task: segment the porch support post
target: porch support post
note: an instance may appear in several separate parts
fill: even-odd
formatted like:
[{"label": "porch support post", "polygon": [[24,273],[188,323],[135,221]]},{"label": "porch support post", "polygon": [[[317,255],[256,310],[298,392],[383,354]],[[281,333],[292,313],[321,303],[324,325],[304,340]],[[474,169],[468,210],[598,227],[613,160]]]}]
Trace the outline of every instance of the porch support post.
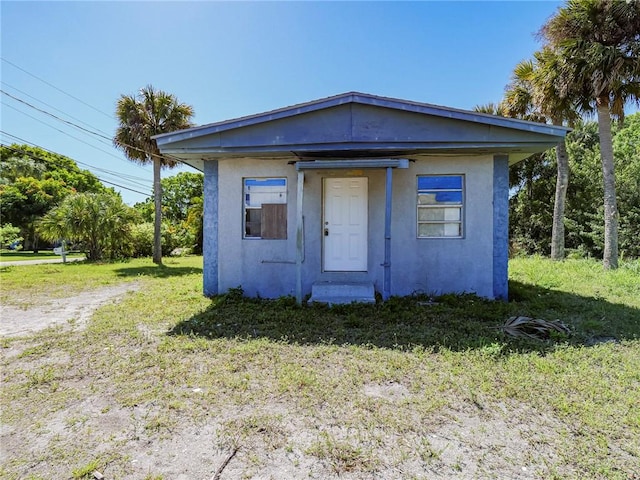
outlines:
[{"label": "porch support post", "polygon": [[383,298],[385,301],[389,299],[391,290],[391,226],[392,204],[392,174],[393,170],[390,166],[386,168],[385,209],[385,232],[384,255],[384,261],[383,265],[384,269],[383,288]]},{"label": "porch support post", "polygon": [[301,305],[302,301],[302,265],[304,258],[304,236],[303,213],[304,181],[304,172],[299,169],[297,178],[296,223],[296,302]]},{"label": "porch support post", "polygon": [[205,296],[210,297],[219,294],[218,263],[218,216],[218,198],[219,194],[218,171],[218,161],[204,161],[204,180],[203,243],[203,292]]},{"label": "porch support post", "polygon": [[504,155],[495,155],[493,162],[493,295],[495,299],[506,301],[508,300],[508,267],[509,201],[509,173],[508,156]]}]

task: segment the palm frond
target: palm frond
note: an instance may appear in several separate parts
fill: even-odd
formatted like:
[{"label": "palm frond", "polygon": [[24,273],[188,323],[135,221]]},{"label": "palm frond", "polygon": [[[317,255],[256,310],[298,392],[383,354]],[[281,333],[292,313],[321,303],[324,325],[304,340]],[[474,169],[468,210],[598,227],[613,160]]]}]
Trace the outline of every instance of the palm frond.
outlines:
[{"label": "palm frond", "polygon": [[505,334],[517,338],[526,338],[538,340],[545,340],[550,338],[554,335],[568,336],[572,333],[568,326],[558,320],[550,321],[523,316],[513,316],[506,320],[500,328]]},{"label": "palm frond", "polygon": [[122,95],[116,104],[116,113],[119,123],[114,139],[114,145],[123,151],[130,160],[144,164],[159,160],[163,166],[172,167],[178,163],[174,160],[161,155],[153,136],[191,127],[190,119],[194,113],[193,108],[186,104],[179,103],[175,96],[159,90],[155,90],[153,86],[149,85],[141,89],[138,95]]}]

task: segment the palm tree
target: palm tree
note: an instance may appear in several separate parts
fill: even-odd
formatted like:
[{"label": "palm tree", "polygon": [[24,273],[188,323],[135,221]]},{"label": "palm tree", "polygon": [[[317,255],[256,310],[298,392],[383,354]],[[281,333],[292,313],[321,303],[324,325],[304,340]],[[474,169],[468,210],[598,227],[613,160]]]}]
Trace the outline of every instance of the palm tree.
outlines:
[{"label": "palm tree", "polygon": [[155,91],[153,86],[149,85],[139,91],[139,95],[121,95],[117,103],[116,112],[119,123],[114,139],[115,146],[121,149],[130,160],[143,164],[153,163],[155,216],[154,223],[154,239],[153,262],[160,265],[162,261],[161,240],[161,203],[162,193],[160,172],[162,167],[174,168],[177,164],[177,160],[161,155],[153,136],[159,134],[166,133],[192,126],[190,120],[194,113],[191,106],[179,102],[175,96],[162,91]]},{"label": "palm tree", "polygon": [[[554,125],[560,126],[567,122],[572,125],[577,118],[576,109],[572,100],[567,95],[562,95],[556,86],[558,67],[558,57],[550,48],[546,47],[534,54],[534,59],[521,62],[515,67],[510,84],[506,88],[504,103],[507,115],[540,122],[550,122]],[[556,156],[557,170],[551,245],[551,259],[560,261],[564,259],[565,251],[565,240],[564,217],[566,196],[569,180],[569,162],[565,140],[563,139],[556,147]]]},{"label": "palm tree", "polygon": [[558,56],[556,86],[565,97],[572,98],[584,108],[595,108],[597,114],[600,142],[600,149],[604,183],[605,239],[603,264],[605,269],[613,269],[618,267],[618,216],[616,196],[614,163],[611,128],[611,117],[624,118],[624,106],[630,99],[640,103],[640,11],[638,1],[594,0],[569,0],[566,6],[562,8],[545,24],[540,32]]},{"label": "palm tree", "polygon": [[134,210],[123,203],[119,195],[112,193],[76,193],[68,196],[58,205],[45,214],[39,221],[37,226],[39,234],[45,239],[50,241],[63,240],[81,242],[86,249],[87,259],[92,260],[101,260],[106,256],[111,259],[124,254],[131,241],[131,229],[135,216]]},{"label": "palm tree", "polygon": [[483,105],[477,105],[473,108],[475,112],[493,115],[500,116],[507,116],[505,112],[503,103],[501,102],[497,104],[490,102]]}]

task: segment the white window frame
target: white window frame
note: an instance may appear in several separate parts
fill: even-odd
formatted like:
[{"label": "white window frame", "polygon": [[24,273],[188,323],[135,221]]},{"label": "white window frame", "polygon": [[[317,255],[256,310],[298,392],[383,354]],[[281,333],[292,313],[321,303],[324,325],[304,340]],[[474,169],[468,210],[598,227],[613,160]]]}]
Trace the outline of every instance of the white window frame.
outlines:
[{"label": "white window frame", "polygon": [[[465,177],[461,174],[427,174],[423,175],[418,175],[416,181],[416,236],[420,239],[459,239],[464,237],[464,221],[465,187]],[[447,177],[460,178],[460,187],[443,187],[435,186],[420,189],[420,178],[444,178]],[[455,235],[433,235],[421,234],[420,225],[444,225],[446,230],[446,225],[458,225],[458,233]],[[457,219],[421,219],[421,211],[425,212],[430,209],[445,209],[444,217],[453,210],[458,210]],[[460,193],[460,200],[437,201],[427,203],[423,200],[421,203],[421,196],[434,195],[449,192]]]},{"label": "white window frame", "polygon": [[[287,205],[287,177],[245,177],[242,179],[243,191],[243,198],[242,203],[243,207],[242,212],[242,238],[250,240],[259,240],[264,238],[262,236],[254,235],[249,235],[247,231],[247,210],[262,210],[262,203],[274,203]],[[273,185],[282,187],[280,192],[274,192],[271,197],[270,201],[257,203],[251,200],[251,185],[247,185],[247,182],[257,182],[282,181],[284,185]],[[285,230],[285,236],[278,239],[287,239],[286,232]],[[279,196],[275,199],[273,195]]]}]

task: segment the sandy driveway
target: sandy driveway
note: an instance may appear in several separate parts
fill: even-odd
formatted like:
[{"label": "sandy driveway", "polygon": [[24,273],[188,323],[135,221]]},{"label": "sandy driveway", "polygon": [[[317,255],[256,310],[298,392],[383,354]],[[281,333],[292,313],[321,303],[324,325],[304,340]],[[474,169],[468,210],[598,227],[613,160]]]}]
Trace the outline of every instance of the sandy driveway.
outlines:
[{"label": "sandy driveway", "polygon": [[2,304],[0,311],[0,336],[18,336],[41,330],[51,326],[72,323],[77,326],[85,324],[95,309],[109,302],[116,303],[128,292],[137,290],[141,285],[137,282],[109,286],[65,298],[44,300],[40,305],[26,309]]}]

